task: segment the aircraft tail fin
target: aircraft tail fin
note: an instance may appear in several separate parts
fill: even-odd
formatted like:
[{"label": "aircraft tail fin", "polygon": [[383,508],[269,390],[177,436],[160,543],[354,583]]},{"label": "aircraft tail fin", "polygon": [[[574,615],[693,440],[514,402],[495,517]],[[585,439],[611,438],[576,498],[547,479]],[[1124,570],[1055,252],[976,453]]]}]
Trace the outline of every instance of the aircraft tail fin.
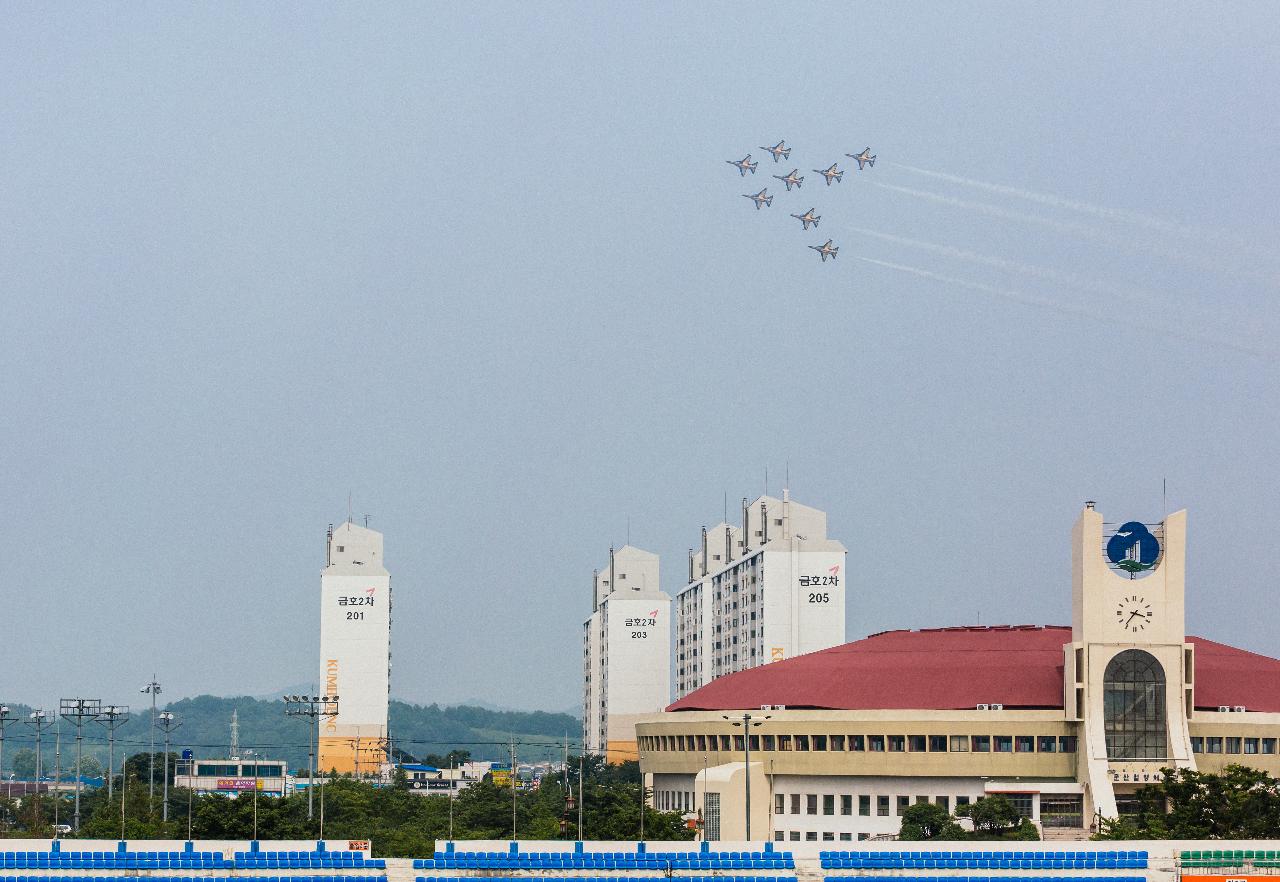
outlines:
[{"label": "aircraft tail fin", "polygon": [[876,158],[876,157],[877,156],[873,155],[869,158],[868,162],[873,168],[874,166]]}]

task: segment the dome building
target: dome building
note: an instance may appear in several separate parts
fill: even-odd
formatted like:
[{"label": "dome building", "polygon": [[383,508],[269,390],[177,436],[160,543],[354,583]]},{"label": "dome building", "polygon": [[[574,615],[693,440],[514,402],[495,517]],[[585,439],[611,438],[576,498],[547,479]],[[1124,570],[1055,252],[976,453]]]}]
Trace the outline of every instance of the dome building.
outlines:
[{"label": "dome building", "polygon": [[702,816],[708,840],[853,841],[897,833],[905,807],[926,800],[954,809],[989,794],[1002,794],[1055,837],[1085,838],[1098,814],[1114,818],[1140,789],[1168,766],[1213,771],[1240,762],[1280,776],[1280,661],[1185,633],[1184,613],[1186,514],[1179,511],[1158,525],[1107,525],[1089,503],[1073,530],[1073,618],[1071,627],[1022,625],[893,631],[716,679],[637,725],[641,763],[657,808]]}]

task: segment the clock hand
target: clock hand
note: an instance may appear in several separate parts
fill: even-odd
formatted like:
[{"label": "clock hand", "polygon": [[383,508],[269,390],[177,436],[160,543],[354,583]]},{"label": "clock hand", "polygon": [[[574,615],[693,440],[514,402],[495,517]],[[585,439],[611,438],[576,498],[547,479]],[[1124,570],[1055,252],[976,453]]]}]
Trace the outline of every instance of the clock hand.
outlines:
[{"label": "clock hand", "polygon": [[1129,616],[1125,623],[1125,627],[1127,627],[1134,617],[1138,616],[1140,614],[1136,611],[1132,611]]}]

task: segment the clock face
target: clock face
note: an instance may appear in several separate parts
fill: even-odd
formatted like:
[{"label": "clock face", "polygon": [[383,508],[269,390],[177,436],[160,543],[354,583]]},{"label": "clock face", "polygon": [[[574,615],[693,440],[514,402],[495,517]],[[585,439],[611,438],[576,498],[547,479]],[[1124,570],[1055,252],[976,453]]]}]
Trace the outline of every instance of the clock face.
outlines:
[{"label": "clock face", "polygon": [[1135,595],[1125,597],[1118,606],[1116,612],[1117,622],[1123,629],[1132,633],[1138,633],[1151,623],[1153,615],[1151,605],[1143,597]]}]

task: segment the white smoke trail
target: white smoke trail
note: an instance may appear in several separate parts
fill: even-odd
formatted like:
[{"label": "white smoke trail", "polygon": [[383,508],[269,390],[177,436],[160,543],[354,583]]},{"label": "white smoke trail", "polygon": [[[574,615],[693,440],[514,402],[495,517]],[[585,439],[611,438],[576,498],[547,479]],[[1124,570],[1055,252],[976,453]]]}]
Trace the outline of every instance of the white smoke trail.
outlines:
[{"label": "white smoke trail", "polygon": [[[857,260],[923,278],[1044,309],[1075,318],[1082,318],[1114,326],[1114,317],[1079,305],[1061,303],[1044,297],[944,275],[929,270],[856,255]],[[1231,340],[1191,333],[1168,327],[1154,324],[1144,320],[1143,327],[1193,342],[1227,348],[1258,357],[1272,359],[1273,353],[1253,348]]]},{"label": "white smoke trail", "polygon": [[1012,197],[1057,209],[1077,212],[1115,223],[1124,223],[1162,234],[1183,237],[1198,243],[1214,240],[1220,245],[1230,246],[1256,257],[1273,260],[1280,256],[1274,251],[1259,250],[1256,243],[1244,239],[1236,233],[1207,225],[1179,223],[1137,212],[1070,199],[1053,194],[1005,185],[899,163],[885,163],[908,172],[993,193]]},{"label": "white smoke trail", "polygon": [[888,234],[864,228],[854,227],[850,231],[888,242],[931,252],[940,256],[969,262],[1095,293],[1110,297],[1141,299],[1166,307],[1172,297],[1140,288],[1113,284],[1047,268],[980,254],[951,246],[946,246],[911,238]]},{"label": "white smoke trail", "polygon": [[1252,278],[1276,287],[1280,282],[1275,275],[1223,265],[1220,259],[1209,259],[1190,254],[1186,248],[1176,248],[1149,241],[1123,240],[1110,231],[1085,224],[1058,220],[1011,210],[993,204],[959,199],[948,195],[889,184],[874,182],[876,187],[936,203],[973,211],[992,217],[1042,227],[1090,241],[1119,246],[1131,251],[1147,252],[1208,271],[1225,273]]}]

